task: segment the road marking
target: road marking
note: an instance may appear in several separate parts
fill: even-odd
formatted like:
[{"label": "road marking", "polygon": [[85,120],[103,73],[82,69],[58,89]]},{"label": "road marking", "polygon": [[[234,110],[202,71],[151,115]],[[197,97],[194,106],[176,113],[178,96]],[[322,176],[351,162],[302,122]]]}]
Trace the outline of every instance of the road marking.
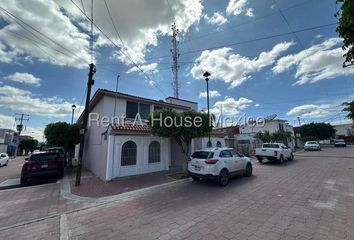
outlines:
[{"label": "road marking", "polygon": [[60,240],[68,240],[69,238],[68,226],[67,221],[67,216],[64,212],[64,214],[60,215]]}]

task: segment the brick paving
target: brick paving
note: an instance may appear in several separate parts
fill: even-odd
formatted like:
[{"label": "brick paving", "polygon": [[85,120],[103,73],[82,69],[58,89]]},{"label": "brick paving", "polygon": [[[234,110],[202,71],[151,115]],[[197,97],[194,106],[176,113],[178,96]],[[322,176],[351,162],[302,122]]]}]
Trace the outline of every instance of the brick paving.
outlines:
[{"label": "brick paving", "polygon": [[70,182],[71,184],[71,189],[72,193],[80,196],[89,197],[100,197],[114,195],[135,190],[153,186],[174,181],[175,180],[166,175],[173,172],[169,171],[161,171],[161,172],[146,174],[135,176],[124,177],[116,179],[107,183],[96,177],[88,174],[82,178],[81,182],[82,184],[78,187],[75,186],[75,180],[73,177]]},{"label": "brick paving", "polygon": [[[53,183],[44,185],[7,190],[0,191],[0,228],[40,218],[64,212],[84,206],[84,204],[66,200],[60,196],[60,184]],[[0,235],[0,239],[7,239],[1,237],[1,232]]]},{"label": "brick paving", "polygon": [[[187,182],[164,188],[142,193],[130,198],[84,209],[67,213],[66,232],[70,239],[245,239],[253,240],[260,239],[354,239],[354,147],[349,147],[345,149],[326,148],[319,152],[302,152],[297,154],[295,161],[281,165],[274,163],[254,164],[254,176],[250,178],[236,178],[226,187],[220,187],[215,184],[207,182]],[[0,232],[0,239],[6,239],[11,236],[19,236],[12,239],[35,239],[38,233],[39,238],[46,236],[43,232],[48,234],[47,240],[54,236],[58,236],[59,218],[53,218],[29,224],[24,227],[28,235],[18,235],[19,228],[14,227]],[[0,216],[4,219],[2,214],[7,214],[6,218],[10,218],[12,212],[18,210],[12,215],[20,215],[21,209],[14,208],[7,210],[0,199]],[[16,208],[25,208],[26,204],[22,203]],[[64,206],[72,204],[65,200],[57,200],[65,202]],[[32,204],[30,207],[34,212],[36,207]],[[6,221],[0,221],[3,226]],[[14,193],[13,200],[17,199]]]}]

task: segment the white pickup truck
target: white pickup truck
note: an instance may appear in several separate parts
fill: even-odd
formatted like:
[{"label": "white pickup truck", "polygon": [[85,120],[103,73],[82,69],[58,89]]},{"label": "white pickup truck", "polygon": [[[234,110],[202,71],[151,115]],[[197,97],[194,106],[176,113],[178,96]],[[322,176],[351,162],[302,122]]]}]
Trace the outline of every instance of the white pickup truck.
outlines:
[{"label": "white pickup truck", "polygon": [[291,149],[283,144],[284,143],[264,143],[261,148],[256,148],[255,151],[255,156],[261,164],[264,158],[266,158],[271,161],[277,160],[282,164],[285,159],[290,160],[290,161],[294,159],[294,157]]}]

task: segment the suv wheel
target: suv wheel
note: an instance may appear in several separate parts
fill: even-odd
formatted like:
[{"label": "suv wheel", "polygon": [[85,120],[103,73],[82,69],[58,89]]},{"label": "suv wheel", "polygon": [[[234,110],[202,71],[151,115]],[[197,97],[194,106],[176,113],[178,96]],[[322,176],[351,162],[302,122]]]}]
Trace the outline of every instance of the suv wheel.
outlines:
[{"label": "suv wheel", "polygon": [[26,186],[28,181],[26,180],[28,179],[22,178],[21,177],[20,182],[21,186]]},{"label": "suv wheel", "polygon": [[290,157],[287,159],[291,161],[294,160],[294,157],[292,153],[291,153]]},{"label": "suv wheel", "polygon": [[220,172],[219,177],[219,185],[222,186],[226,186],[228,184],[229,180],[229,175],[227,171],[227,170],[224,169]]},{"label": "suv wheel", "polygon": [[280,155],[280,159],[279,160],[280,164],[283,164],[284,160],[283,155]]},{"label": "suv wheel", "polygon": [[199,181],[200,179],[200,178],[193,176],[192,175],[192,179],[195,181]]},{"label": "suv wheel", "polygon": [[259,163],[262,163],[263,162],[263,158],[261,157],[257,157],[257,161],[258,159]]},{"label": "suv wheel", "polygon": [[247,177],[250,177],[252,174],[252,166],[249,162],[246,166],[245,173],[244,175]]}]

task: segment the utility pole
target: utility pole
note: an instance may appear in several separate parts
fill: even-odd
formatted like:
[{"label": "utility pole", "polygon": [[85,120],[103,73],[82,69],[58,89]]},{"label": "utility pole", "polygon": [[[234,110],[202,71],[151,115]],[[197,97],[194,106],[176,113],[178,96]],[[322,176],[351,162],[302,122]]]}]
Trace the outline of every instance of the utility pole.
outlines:
[{"label": "utility pole", "polygon": [[87,91],[85,107],[83,114],[83,122],[80,131],[80,140],[79,157],[76,175],[76,179],[75,186],[79,186],[81,181],[82,162],[83,156],[84,144],[85,140],[85,136],[87,125],[89,110],[89,106],[91,91],[92,85],[94,85],[93,75],[94,75],[96,71],[96,66],[92,63],[88,66],[90,66],[89,70],[87,86]]},{"label": "utility pole", "polygon": [[[210,73],[206,71],[203,75],[204,79],[205,78],[207,90],[207,103],[208,113],[207,111],[208,116],[209,126],[211,125],[210,113],[209,98],[209,79],[211,75]],[[211,137],[209,132],[208,137],[208,142],[207,147],[212,147],[211,144],[212,146],[211,141]]]},{"label": "utility pole", "polygon": [[94,85],[93,75],[96,73],[96,67],[93,63],[94,58],[93,47],[93,12],[94,4],[93,0],[91,0],[91,36],[90,43],[91,59],[91,63],[89,66],[89,71],[87,85],[87,93],[86,97],[85,108],[83,114],[83,121],[80,130],[80,141],[79,156],[77,169],[76,173],[76,177],[75,186],[79,186],[81,181],[81,174],[82,168],[83,154],[84,148],[85,136],[87,125],[89,110],[89,105],[92,86]]},{"label": "utility pole", "polygon": [[[17,154],[19,145],[20,135],[23,129],[23,121],[28,121],[29,119],[29,115],[27,114],[22,113],[20,114],[16,114],[14,115],[19,115],[20,117],[21,118],[16,118],[15,116],[15,121],[19,121],[19,124],[16,125],[17,134],[16,141],[16,146],[15,150],[14,157],[17,157]],[[25,115],[28,118],[24,118]]]},{"label": "utility pole", "polygon": [[179,66],[178,62],[179,54],[178,45],[177,36],[179,32],[179,29],[176,28],[176,24],[174,22],[172,25],[172,41],[172,49],[170,50],[172,54],[172,63],[173,81],[172,83],[174,95],[175,98],[179,98],[179,92],[178,73]]},{"label": "utility pole", "polygon": [[297,118],[299,125],[299,130],[300,134],[299,139],[299,145],[302,145],[300,144],[302,135],[301,121],[299,115]]}]

